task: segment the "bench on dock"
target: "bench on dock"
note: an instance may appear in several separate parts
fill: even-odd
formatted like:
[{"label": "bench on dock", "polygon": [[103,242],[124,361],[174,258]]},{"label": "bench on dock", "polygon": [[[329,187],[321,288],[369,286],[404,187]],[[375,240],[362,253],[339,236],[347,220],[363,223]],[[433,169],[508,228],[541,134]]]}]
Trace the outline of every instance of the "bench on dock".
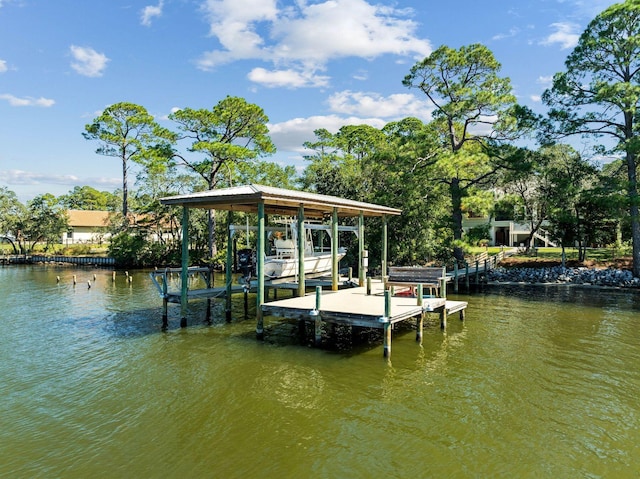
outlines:
[{"label": "bench on dock", "polygon": [[401,286],[414,288],[421,284],[425,288],[429,288],[430,294],[438,294],[440,287],[440,282],[442,278],[446,278],[446,267],[390,267],[388,276],[386,282],[386,287]]}]

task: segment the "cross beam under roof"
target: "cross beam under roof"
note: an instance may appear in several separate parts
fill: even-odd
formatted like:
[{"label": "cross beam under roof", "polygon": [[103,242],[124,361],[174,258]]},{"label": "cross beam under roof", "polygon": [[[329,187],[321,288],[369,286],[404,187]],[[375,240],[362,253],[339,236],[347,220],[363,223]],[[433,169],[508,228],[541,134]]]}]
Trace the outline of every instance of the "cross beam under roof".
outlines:
[{"label": "cross beam under roof", "polygon": [[333,215],[334,207],[339,216],[357,216],[361,214],[368,217],[376,216],[401,215],[401,210],[375,204],[357,201],[326,195],[252,184],[243,186],[212,190],[190,194],[161,198],[161,203],[167,205],[178,205],[190,208],[197,208],[249,212],[257,212],[259,203],[263,202],[266,214],[295,216],[300,206],[304,206],[305,216],[319,218]]}]

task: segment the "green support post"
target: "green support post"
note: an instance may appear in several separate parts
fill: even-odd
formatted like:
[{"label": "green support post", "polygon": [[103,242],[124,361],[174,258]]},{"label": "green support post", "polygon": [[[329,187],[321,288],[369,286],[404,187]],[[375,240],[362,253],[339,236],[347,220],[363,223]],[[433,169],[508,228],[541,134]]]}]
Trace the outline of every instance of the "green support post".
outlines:
[{"label": "green support post", "polygon": [[361,210],[359,217],[358,227],[359,261],[359,286],[362,287],[365,285],[366,269],[365,265],[364,240],[364,214]]},{"label": "green support post", "polygon": [[331,226],[332,232],[331,244],[332,252],[332,291],[338,291],[338,269],[339,265],[338,258],[338,215],[337,208],[334,207],[332,214],[332,222]]},{"label": "green support post", "polygon": [[264,332],[263,313],[261,307],[264,302],[265,281],[264,274],[265,240],[265,205],[263,200],[258,203],[258,220],[257,243],[257,284],[256,313],[257,324],[256,327],[256,335],[257,339],[264,339]]},{"label": "green support post", "polygon": [[388,232],[387,217],[383,215],[382,222],[383,220],[382,239],[382,276],[384,279],[387,275],[387,266],[388,244]]},{"label": "green support post", "polygon": [[[416,330],[416,341],[421,342],[423,335],[424,319],[425,313],[423,309],[417,319]],[[417,305],[423,308],[423,284],[418,284],[417,289]]]},{"label": "green support post", "polygon": [[189,236],[188,232],[189,212],[187,207],[183,205],[182,230],[182,251],[181,274],[181,318],[180,327],[187,327],[188,297],[188,278],[189,256]]},{"label": "green support post", "polygon": [[320,312],[322,287],[320,286],[316,286],[315,309],[309,314],[314,322],[314,342],[316,346],[321,346],[322,342],[322,325]]},{"label": "green support post", "polygon": [[298,246],[297,244],[298,252],[298,296],[302,297],[306,294],[305,275],[305,240],[304,217],[304,208],[301,203],[298,209],[297,227],[298,229]]},{"label": "green support post", "polygon": [[227,248],[225,272],[226,290],[226,321],[231,323],[231,312],[232,300],[231,296],[232,292],[232,280],[233,258],[233,238],[231,228],[233,217],[233,212],[228,210],[227,221]]},{"label": "green support post", "polygon": [[391,293],[389,290],[385,290],[384,294],[385,302],[385,306],[384,317],[382,318],[383,322],[384,333],[383,340],[383,354],[385,358],[389,358],[391,354],[392,327],[391,320]]}]

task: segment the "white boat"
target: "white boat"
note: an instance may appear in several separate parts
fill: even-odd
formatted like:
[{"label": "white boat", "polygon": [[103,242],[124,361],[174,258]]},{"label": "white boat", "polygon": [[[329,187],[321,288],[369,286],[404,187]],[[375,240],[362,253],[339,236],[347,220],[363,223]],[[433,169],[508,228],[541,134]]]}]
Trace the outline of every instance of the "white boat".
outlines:
[{"label": "white boat", "polygon": [[[283,278],[297,275],[299,268],[298,251],[295,246],[296,242],[292,239],[274,239],[274,246],[276,254],[272,256],[266,256],[264,264],[264,276],[271,278]],[[308,239],[305,243],[304,264],[304,269],[305,275],[323,273],[331,271],[332,267],[332,255],[330,251],[314,251],[313,245]],[[346,254],[345,248],[339,248],[337,258],[339,262]]]},{"label": "white boat", "polygon": [[[271,254],[265,256],[264,265],[264,276],[271,279],[293,277],[297,277],[299,270],[297,239],[297,229],[295,220],[286,223],[284,227],[267,227],[268,238],[273,238],[273,246]],[[322,230],[331,237],[330,226],[325,225],[305,223],[304,228],[305,239],[304,268],[305,275],[312,275],[330,272],[332,268],[332,257],[331,248],[314,247],[312,231]],[[232,231],[248,231],[257,229],[248,226],[232,226]],[[340,261],[346,254],[346,248],[338,248],[337,260]],[[356,231],[354,227],[340,226],[339,231]],[[255,262],[255,249],[252,262]]]}]

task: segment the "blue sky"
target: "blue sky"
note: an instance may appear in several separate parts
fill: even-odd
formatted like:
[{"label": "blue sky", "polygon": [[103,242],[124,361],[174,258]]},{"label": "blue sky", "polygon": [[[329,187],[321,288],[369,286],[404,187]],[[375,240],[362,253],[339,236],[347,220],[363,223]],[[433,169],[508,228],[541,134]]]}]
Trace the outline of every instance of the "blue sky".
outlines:
[{"label": "blue sky", "polygon": [[111,191],[121,186],[121,163],[116,159],[95,154],[97,143],[83,139],[84,127],[108,105],[123,101],[141,104],[165,126],[173,127],[166,115],[180,108],[210,108],[227,95],[239,96],[262,107],[270,119],[270,133],[279,152],[271,160],[304,168],[302,142],[313,139],[313,130],[321,127],[335,132],[341,125],[366,123],[378,127],[409,115],[429,120],[429,107],[418,91],[404,88],[401,81],[413,65],[441,44],[456,48],[476,42],[488,46],[502,65],[502,75],[510,77],[519,102],[544,112],[539,98],[555,72],[563,70],[563,63],[591,18],[616,1],[603,0],[211,0],[0,0],[0,185],[15,191],[23,202],[41,193],[64,194],[79,184]]}]

